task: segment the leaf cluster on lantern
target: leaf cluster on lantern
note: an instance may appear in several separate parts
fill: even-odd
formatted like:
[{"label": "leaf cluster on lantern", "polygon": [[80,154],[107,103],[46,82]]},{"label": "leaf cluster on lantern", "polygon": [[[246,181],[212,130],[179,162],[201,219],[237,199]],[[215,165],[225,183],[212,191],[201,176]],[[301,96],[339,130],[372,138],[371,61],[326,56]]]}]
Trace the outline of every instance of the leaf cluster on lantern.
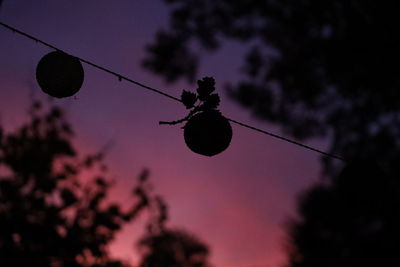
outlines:
[{"label": "leaf cluster on lantern", "polygon": [[160,124],[169,124],[173,125],[186,121],[184,128],[184,140],[189,149],[196,153],[206,156],[214,156],[226,150],[230,144],[232,137],[232,129],[229,122],[221,113],[217,108],[220,102],[219,94],[213,93],[215,90],[215,80],[211,77],[206,77],[197,81],[198,87],[195,93],[183,90],[181,97],[181,101],[187,109],[191,109],[188,115],[184,118],[176,121],[166,122],[160,122]]},{"label": "leaf cluster on lantern", "polygon": [[72,96],[78,92],[83,84],[84,76],[84,71],[81,63],[79,59],[60,51],[55,51],[47,54],[40,60],[36,68],[36,79],[43,92],[53,97],[59,98],[63,98]]}]

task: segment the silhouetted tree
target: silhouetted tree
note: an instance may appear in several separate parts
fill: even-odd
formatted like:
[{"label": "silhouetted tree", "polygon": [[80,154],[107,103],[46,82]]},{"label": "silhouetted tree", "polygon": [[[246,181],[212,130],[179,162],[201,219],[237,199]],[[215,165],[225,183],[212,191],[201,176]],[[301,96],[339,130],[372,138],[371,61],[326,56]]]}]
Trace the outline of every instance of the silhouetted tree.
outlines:
[{"label": "silhouetted tree", "polygon": [[[150,217],[148,231],[141,241],[141,247],[147,247],[150,253],[143,254],[143,266],[206,266],[198,257],[207,254],[208,248],[194,238],[182,231],[165,230],[164,223],[167,218],[167,207],[162,198],[154,194],[148,180],[149,173],[146,169],[138,176],[138,184],[133,190],[133,194],[136,198],[129,207],[122,207],[108,199],[108,193],[112,184],[106,177],[107,169],[102,160],[104,151],[92,155],[80,156],[72,145],[73,132],[70,125],[65,119],[62,111],[57,106],[45,111],[40,103],[36,101],[30,110],[31,120],[13,133],[7,133],[0,124],[0,267],[48,266],[55,267],[121,267],[130,265],[110,256],[108,246],[122,226],[132,221],[145,209],[149,211]],[[168,255],[168,262],[159,261]]]},{"label": "silhouetted tree", "polygon": [[315,186],[304,194],[299,206],[299,217],[290,223],[290,231],[289,258],[291,267],[315,267],[319,266],[332,267],[358,267],[381,266],[392,267],[400,265],[400,260],[397,253],[400,236],[400,190],[398,177],[391,177],[386,174],[372,161],[359,161],[350,164],[329,184]]},{"label": "silhouetted tree", "polygon": [[143,254],[142,260],[139,266],[142,267],[173,267],[177,266],[188,267],[206,267],[211,266],[208,262],[207,257],[209,252],[207,247],[194,236],[182,230],[175,230],[168,229],[155,234],[151,234],[140,240],[139,247]]},{"label": "silhouetted tree", "polygon": [[171,229],[165,226],[168,218],[168,212],[167,207],[161,197],[153,197],[149,205],[152,215],[147,225],[147,234],[140,239],[137,245],[142,255],[142,258],[139,267],[176,267],[180,266],[185,267],[210,267],[211,265],[208,260],[209,250],[207,246],[191,233],[181,229]]},{"label": "silhouetted tree", "polygon": [[[282,1],[270,0],[188,0],[164,0],[172,9],[169,29],[158,32],[154,43],[147,47],[148,54],[143,62],[144,66],[172,82],[183,76],[194,82],[199,57],[196,53],[198,45],[214,52],[227,40],[238,40],[249,48],[237,84],[228,84],[228,91],[233,98],[260,118],[281,125],[284,131],[299,139],[320,136],[329,136],[331,141],[330,152],[351,159],[366,153],[382,161],[398,172],[400,164],[399,150],[400,118],[397,114],[400,110],[400,77],[396,66],[400,61],[400,54],[397,21],[400,5],[398,1],[342,0],[323,1],[315,0]],[[333,174],[335,169],[331,161],[326,161],[324,166],[327,173]]]},{"label": "silhouetted tree", "polygon": [[147,206],[148,200],[141,182],[134,191],[137,198],[125,212],[118,204],[108,201],[107,197],[111,184],[104,176],[106,170],[102,160],[102,153],[86,156],[78,155],[71,142],[73,134],[60,109],[54,106],[47,113],[42,110],[40,103],[35,103],[32,108],[30,122],[22,126],[14,133],[7,133],[0,126],[0,265],[5,267],[34,266],[72,266],[110,267],[125,266],[122,262],[112,259],[108,253],[107,246],[121,227],[136,217],[141,210]]},{"label": "silhouetted tree", "polygon": [[339,175],[335,163],[327,158],[323,162],[324,172],[332,178],[306,191],[299,205],[299,218],[292,221],[290,228],[290,267],[399,266],[400,262],[397,258],[397,247],[400,240],[399,186],[398,175],[400,171],[400,77],[396,66],[400,60],[399,42],[397,21],[400,5],[399,1],[341,0],[323,1],[315,0],[281,1],[271,0],[224,0],[220,1],[202,0],[164,0],[172,9],[169,29],[161,31],[156,35],[155,42],[147,47],[147,56],[143,62],[144,66],[171,82],[184,77],[194,82],[199,59],[198,46],[214,51],[218,50],[225,40],[238,40],[248,48],[238,81],[227,85],[229,95],[259,118],[281,125],[285,132],[299,139],[326,136],[330,141],[330,152],[342,156],[348,160],[359,158],[374,158],[390,175],[386,175],[370,162],[351,164]]}]

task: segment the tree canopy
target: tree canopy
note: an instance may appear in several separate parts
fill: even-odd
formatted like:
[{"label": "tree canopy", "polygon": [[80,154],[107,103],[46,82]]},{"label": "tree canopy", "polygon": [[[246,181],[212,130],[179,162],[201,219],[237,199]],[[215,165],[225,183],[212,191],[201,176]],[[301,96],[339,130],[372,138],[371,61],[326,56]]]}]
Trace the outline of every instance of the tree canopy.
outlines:
[{"label": "tree canopy", "polygon": [[[153,43],[148,46],[143,65],[172,83],[182,77],[194,82],[201,58],[196,53],[198,45],[213,52],[222,47],[224,39],[238,41],[248,48],[241,71],[238,75],[239,82],[227,84],[229,95],[239,103],[253,112],[257,117],[280,125],[285,132],[299,139],[326,136],[331,140],[330,152],[351,159],[367,154],[385,162],[398,171],[399,159],[398,155],[400,126],[398,113],[400,109],[400,80],[397,65],[400,59],[397,19],[399,8],[399,1],[340,0],[328,1],[310,0],[288,1],[264,0],[260,1],[234,0],[213,1],[209,0],[164,0],[171,8],[169,27],[158,32]],[[332,173],[331,161],[326,161],[324,166],[327,173]]]},{"label": "tree canopy", "polygon": [[400,204],[400,188],[398,178],[387,175],[374,161],[364,160],[354,162],[345,167],[341,173],[329,184],[321,184],[314,186],[305,193],[301,199],[299,206],[299,216],[291,221],[289,225],[289,267],[312,267],[323,266],[330,267],[345,266],[354,267],[385,266],[390,267],[399,266],[400,260],[397,255],[398,243],[400,239],[400,230],[398,226],[400,222],[400,212],[398,208]]},{"label": "tree canopy", "polygon": [[[54,267],[127,267],[131,264],[114,258],[109,253],[110,243],[122,227],[135,219],[145,208],[151,215],[151,222],[166,223],[166,205],[160,197],[152,193],[148,180],[149,172],[145,171],[138,176],[138,182],[132,192],[132,202],[124,205],[110,200],[108,195],[113,183],[107,177],[107,168],[103,161],[104,152],[81,156],[72,144],[73,132],[61,109],[55,106],[46,111],[39,102],[34,102],[30,112],[30,121],[10,134],[0,124],[0,265],[6,267],[45,266]],[[149,232],[142,238],[148,240],[153,239],[151,243],[143,241],[141,246],[156,247],[170,246],[178,241],[183,251],[191,251],[193,243],[203,249],[202,254],[205,263],[207,259],[208,247],[196,239],[180,239],[186,236],[184,231],[172,231],[165,227],[156,233],[162,237],[168,233],[169,239],[154,240],[155,232]],[[173,260],[181,250],[154,250],[151,254],[153,258],[160,257],[159,252]],[[180,261],[175,261],[173,265],[159,265],[162,266],[204,266]]]},{"label": "tree canopy", "polygon": [[221,48],[226,40],[238,41],[247,48],[242,67],[233,81],[225,86],[230,97],[261,119],[280,125],[284,132],[300,140],[315,137],[327,137],[330,143],[329,152],[345,158],[348,164],[340,174],[335,162],[329,159],[323,160],[323,169],[330,179],[313,186],[303,194],[298,206],[298,216],[289,223],[288,267],[385,266],[399,266],[399,261],[396,255],[400,234],[398,227],[400,220],[399,206],[400,142],[400,77],[397,65],[400,60],[399,40],[397,23],[400,6],[399,1],[345,0],[320,1],[316,0],[281,1],[271,0],[188,0],[164,0],[171,8],[169,28],[158,31],[153,43],[149,44],[142,65],[171,82],[184,78],[194,82],[201,58],[197,53],[199,46],[213,53]]},{"label": "tree canopy", "polygon": [[[0,127],[0,255],[2,266],[113,266],[124,266],[123,262],[110,258],[107,246],[121,227],[136,217],[141,210],[147,206],[148,202],[147,196],[143,192],[136,194],[138,198],[132,201],[131,207],[124,212],[119,204],[109,202],[107,197],[111,184],[105,176],[106,169],[102,161],[102,153],[84,156],[78,154],[70,140],[73,135],[71,127],[65,119],[61,110],[55,106],[47,112],[43,111],[40,103],[35,103],[32,108],[31,121],[21,127],[14,133],[6,133],[4,128]],[[83,177],[84,172],[89,173],[92,177]],[[140,183],[136,191],[142,190]]]}]

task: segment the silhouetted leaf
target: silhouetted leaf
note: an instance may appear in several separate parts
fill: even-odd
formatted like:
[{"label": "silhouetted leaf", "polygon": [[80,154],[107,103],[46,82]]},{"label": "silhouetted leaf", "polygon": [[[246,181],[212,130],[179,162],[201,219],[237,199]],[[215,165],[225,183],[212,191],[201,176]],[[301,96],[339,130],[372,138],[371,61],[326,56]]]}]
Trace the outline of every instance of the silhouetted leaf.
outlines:
[{"label": "silhouetted leaf", "polygon": [[215,109],[219,106],[220,100],[220,99],[218,94],[210,94],[206,99],[204,105],[205,108],[210,109]]},{"label": "silhouetted leaf", "polygon": [[187,109],[193,108],[195,103],[197,100],[197,95],[194,93],[187,91],[183,90],[185,91],[182,92],[181,99],[183,103]]},{"label": "silhouetted leaf", "polygon": [[200,100],[203,101],[215,90],[215,82],[214,78],[210,77],[206,77],[201,80],[198,80],[197,83],[198,85],[197,92]]}]

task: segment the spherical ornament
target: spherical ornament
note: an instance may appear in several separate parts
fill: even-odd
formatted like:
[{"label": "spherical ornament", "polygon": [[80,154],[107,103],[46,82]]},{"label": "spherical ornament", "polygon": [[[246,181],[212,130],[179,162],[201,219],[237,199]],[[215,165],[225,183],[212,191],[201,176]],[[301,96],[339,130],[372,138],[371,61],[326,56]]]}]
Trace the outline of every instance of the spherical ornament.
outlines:
[{"label": "spherical ornament", "polygon": [[36,79],[43,92],[53,97],[60,98],[69,97],[77,93],[80,89],[83,83],[84,77],[84,71],[81,63],[79,59],[60,51],[54,51],[44,56],[39,62],[36,69]]},{"label": "spherical ornament", "polygon": [[205,112],[198,113],[191,117],[184,127],[184,137],[186,145],[194,152],[206,156],[213,156],[222,152],[229,146],[232,138],[232,129],[228,120],[215,110],[203,111]]}]

